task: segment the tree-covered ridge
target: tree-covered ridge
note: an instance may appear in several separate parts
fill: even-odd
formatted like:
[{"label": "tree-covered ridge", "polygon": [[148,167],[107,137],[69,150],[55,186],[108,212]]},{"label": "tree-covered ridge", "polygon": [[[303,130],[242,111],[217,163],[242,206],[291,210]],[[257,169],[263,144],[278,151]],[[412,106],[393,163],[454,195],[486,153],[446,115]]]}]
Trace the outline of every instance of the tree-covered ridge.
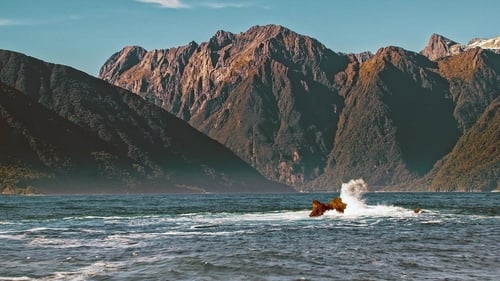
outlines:
[{"label": "tree-covered ridge", "polygon": [[226,148],[197,131],[181,120],[125,90],[66,66],[50,64],[21,54],[8,51],[0,51],[0,81],[2,85],[0,97],[2,140],[2,153],[0,161],[8,174],[17,171],[32,171],[39,176],[31,180],[18,172],[17,186],[30,185],[44,193],[77,193],[218,192],[291,191],[289,187],[268,181]]}]

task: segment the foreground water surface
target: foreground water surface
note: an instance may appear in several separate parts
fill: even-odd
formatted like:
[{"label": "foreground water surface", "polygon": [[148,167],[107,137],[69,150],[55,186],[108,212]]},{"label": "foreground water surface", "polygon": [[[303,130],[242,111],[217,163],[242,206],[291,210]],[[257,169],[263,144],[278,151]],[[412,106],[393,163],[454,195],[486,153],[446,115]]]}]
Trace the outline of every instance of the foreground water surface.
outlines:
[{"label": "foreground water surface", "polygon": [[[500,273],[500,193],[386,193],[342,194],[348,205],[344,215],[329,210],[323,217],[308,218],[312,199],[327,202],[337,194],[276,194],[104,196],[0,196],[0,280],[498,280]],[[424,211],[418,215],[412,212],[417,206]]]}]

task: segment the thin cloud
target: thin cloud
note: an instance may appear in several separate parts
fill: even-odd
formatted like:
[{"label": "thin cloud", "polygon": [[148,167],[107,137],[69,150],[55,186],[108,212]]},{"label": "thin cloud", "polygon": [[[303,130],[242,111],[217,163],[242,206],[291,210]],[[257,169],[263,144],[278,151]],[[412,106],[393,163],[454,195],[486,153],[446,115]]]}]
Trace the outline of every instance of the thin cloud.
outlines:
[{"label": "thin cloud", "polygon": [[8,19],[4,19],[0,18],[0,26],[8,26],[15,25],[16,23],[15,21]]},{"label": "thin cloud", "polygon": [[145,3],[156,4],[160,5],[162,7],[167,8],[171,8],[175,9],[180,8],[189,8],[189,6],[183,3],[179,0],[136,0],[136,1]]},{"label": "thin cloud", "polygon": [[217,9],[236,8],[243,8],[251,6],[251,4],[247,3],[238,3],[220,2],[207,2],[202,4],[202,5],[213,9]]},{"label": "thin cloud", "polygon": [[215,9],[240,8],[244,8],[254,6],[256,6],[252,3],[245,2],[241,3],[225,1],[207,1],[187,4],[182,0],[135,0],[135,1],[143,3],[151,4],[155,4],[163,8],[169,8],[173,9],[184,8],[204,8]]},{"label": "thin cloud", "polygon": [[71,15],[67,17],[69,18],[67,19],[74,21],[86,19],[82,16],[78,15]]},{"label": "thin cloud", "polygon": [[63,16],[54,18],[46,19],[48,18],[36,19],[17,19],[13,20],[13,19],[0,18],[0,27],[15,26],[27,26],[48,25],[59,24],[70,21],[76,21],[83,20],[86,18],[85,17],[77,15],[71,15],[69,16]]}]

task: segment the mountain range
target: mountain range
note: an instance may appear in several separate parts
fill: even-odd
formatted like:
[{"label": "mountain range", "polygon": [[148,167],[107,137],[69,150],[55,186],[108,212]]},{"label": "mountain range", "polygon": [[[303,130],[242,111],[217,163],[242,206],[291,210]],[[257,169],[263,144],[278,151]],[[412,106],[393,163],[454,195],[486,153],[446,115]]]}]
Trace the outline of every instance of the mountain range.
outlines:
[{"label": "mountain range", "polygon": [[205,43],[192,42],[182,47],[149,51],[137,46],[129,46],[114,54],[103,64],[98,79],[68,66],[49,63],[12,51],[0,49],[0,193],[150,193],[185,192],[292,192],[293,188],[305,191],[337,191],[341,183],[354,178],[363,178],[373,190],[450,191],[491,191],[500,188],[500,115],[500,53],[499,38],[473,40],[464,46],[438,34],[432,35],[426,47],[419,53],[392,46],[381,48],[375,53],[347,54],[334,52],[313,38],[298,34],[281,25],[253,26],[239,35],[220,30]]},{"label": "mountain range", "polygon": [[419,53],[392,46],[381,48],[376,53],[348,54],[334,52],[313,38],[298,34],[280,25],[253,26],[239,35],[220,30],[205,43],[192,42],[182,47],[149,51],[137,46],[129,46],[112,55],[101,68],[99,78],[135,93],[149,103],[160,107],[189,123],[193,127],[222,144],[269,179],[287,184],[301,190],[337,190],[341,182],[362,177],[375,190],[489,191],[499,188],[500,154],[499,150],[498,107],[500,88],[500,60],[498,39],[475,39],[465,46],[437,34],[432,35],[427,46]]}]

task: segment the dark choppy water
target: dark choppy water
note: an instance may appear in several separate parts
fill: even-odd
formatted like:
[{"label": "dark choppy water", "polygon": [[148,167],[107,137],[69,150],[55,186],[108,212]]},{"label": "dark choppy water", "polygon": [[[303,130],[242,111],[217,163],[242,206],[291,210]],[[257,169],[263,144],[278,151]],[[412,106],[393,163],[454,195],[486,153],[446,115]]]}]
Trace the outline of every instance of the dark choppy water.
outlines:
[{"label": "dark choppy water", "polygon": [[[449,280],[499,280],[500,272],[500,193],[365,193],[362,202],[355,197],[344,199],[349,202],[346,212],[341,215],[332,211],[319,218],[308,218],[312,198],[327,202],[339,194],[233,195],[165,195],[131,196],[42,196],[38,197],[0,196],[0,280]],[[425,209],[423,214],[413,214],[414,207]]]}]

